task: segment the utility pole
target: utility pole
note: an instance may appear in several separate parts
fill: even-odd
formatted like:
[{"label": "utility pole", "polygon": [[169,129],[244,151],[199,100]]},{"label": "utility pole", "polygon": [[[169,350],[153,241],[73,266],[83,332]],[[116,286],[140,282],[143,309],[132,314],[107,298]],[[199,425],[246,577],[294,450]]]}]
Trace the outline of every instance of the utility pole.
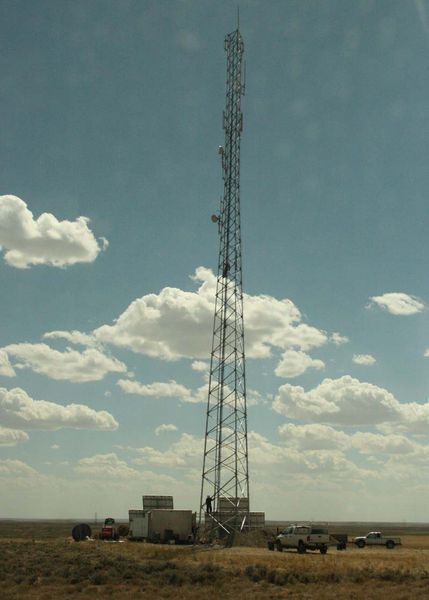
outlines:
[{"label": "utility pole", "polygon": [[[223,116],[223,128],[225,132],[225,144],[219,148],[222,164],[224,191],[219,216],[215,215],[211,219],[218,223],[220,240],[216,295],[207,410],[200,504],[200,526],[204,524],[210,533],[220,535],[242,530],[249,525],[249,484],[244,336],[240,215],[240,145],[243,120],[241,109],[241,99],[245,90],[245,79],[243,71],[243,61],[244,43],[237,23],[237,29],[225,37],[225,49],[227,56],[226,106]],[[205,502],[208,496],[212,502]]]}]

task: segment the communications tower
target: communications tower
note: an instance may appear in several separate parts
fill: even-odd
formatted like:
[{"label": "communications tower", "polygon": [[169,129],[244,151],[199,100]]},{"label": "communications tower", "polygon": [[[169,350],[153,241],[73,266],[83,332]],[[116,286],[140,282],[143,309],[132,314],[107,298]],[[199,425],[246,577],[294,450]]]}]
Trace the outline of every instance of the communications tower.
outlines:
[{"label": "communications tower", "polygon": [[[244,94],[245,84],[243,69],[243,40],[237,24],[237,29],[225,37],[225,49],[227,56],[226,106],[223,116],[223,128],[225,132],[225,144],[219,148],[222,164],[224,191],[220,206],[220,214],[211,218],[218,223],[220,239],[216,295],[207,410],[200,505],[200,525],[205,524],[210,531],[220,534],[241,530],[249,525],[249,486],[245,363],[243,309],[241,239],[240,222],[240,144],[243,121],[241,109],[241,98]],[[212,500],[206,504],[207,496]]]}]

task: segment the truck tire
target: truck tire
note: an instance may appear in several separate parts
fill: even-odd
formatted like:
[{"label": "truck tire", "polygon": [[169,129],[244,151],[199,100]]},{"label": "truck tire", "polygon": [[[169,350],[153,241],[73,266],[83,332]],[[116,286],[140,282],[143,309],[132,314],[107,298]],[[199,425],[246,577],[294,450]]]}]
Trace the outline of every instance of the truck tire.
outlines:
[{"label": "truck tire", "polygon": [[305,543],[301,540],[299,540],[298,545],[297,551],[301,554],[306,553],[306,548]]},{"label": "truck tire", "polygon": [[283,547],[280,541],[277,541],[276,543],[276,547],[277,551],[281,552],[283,551]]},{"label": "truck tire", "polygon": [[389,549],[393,549],[395,546],[395,542],[392,540],[387,540],[386,544],[386,548]]},{"label": "truck tire", "polygon": [[365,541],[363,540],[359,540],[356,544],[358,548],[364,548],[365,546]]},{"label": "truck tire", "polygon": [[322,545],[320,548],[320,553],[323,555],[327,553],[328,549],[326,545]]}]

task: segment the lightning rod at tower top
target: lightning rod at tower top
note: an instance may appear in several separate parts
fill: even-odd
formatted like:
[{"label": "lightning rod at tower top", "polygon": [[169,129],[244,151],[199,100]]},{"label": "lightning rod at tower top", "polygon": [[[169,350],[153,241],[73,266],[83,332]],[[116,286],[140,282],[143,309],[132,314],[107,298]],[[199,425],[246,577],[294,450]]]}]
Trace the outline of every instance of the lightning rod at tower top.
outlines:
[{"label": "lightning rod at tower top", "polygon": [[204,524],[206,531],[219,534],[242,530],[249,525],[249,487],[247,419],[244,332],[243,309],[241,234],[240,215],[240,146],[243,121],[241,102],[245,89],[243,62],[244,44],[239,28],[239,19],[237,13],[237,29],[226,35],[224,46],[226,53],[226,105],[223,113],[224,145],[219,147],[223,177],[223,191],[219,215],[212,218],[219,226],[219,251],[207,409],[200,503],[200,526]]}]

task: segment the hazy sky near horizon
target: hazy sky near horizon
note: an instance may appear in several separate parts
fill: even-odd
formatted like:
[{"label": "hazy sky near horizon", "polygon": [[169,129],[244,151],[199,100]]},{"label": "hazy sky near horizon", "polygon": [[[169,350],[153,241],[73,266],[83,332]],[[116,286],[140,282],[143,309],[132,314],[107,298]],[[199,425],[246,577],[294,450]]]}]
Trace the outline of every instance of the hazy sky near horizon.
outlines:
[{"label": "hazy sky near horizon", "polygon": [[[218,210],[222,179],[217,147],[223,143],[222,117],[225,91],[224,35],[236,28],[236,3],[223,0],[74,0],[4,0],[0,5],[1,125],[0,144],[0,517],[54,517],[126,516],[129,508],[140,508],[142,494],[174,494],[176,508],[198,508],[218,239],[210,215]],[[426,521],[429,466],[429,297],[427,213],[429,122],[429,1],[242,0],[239,7],[247,70],[241,162],[241,183],[251,507],[277,519]]]}]

